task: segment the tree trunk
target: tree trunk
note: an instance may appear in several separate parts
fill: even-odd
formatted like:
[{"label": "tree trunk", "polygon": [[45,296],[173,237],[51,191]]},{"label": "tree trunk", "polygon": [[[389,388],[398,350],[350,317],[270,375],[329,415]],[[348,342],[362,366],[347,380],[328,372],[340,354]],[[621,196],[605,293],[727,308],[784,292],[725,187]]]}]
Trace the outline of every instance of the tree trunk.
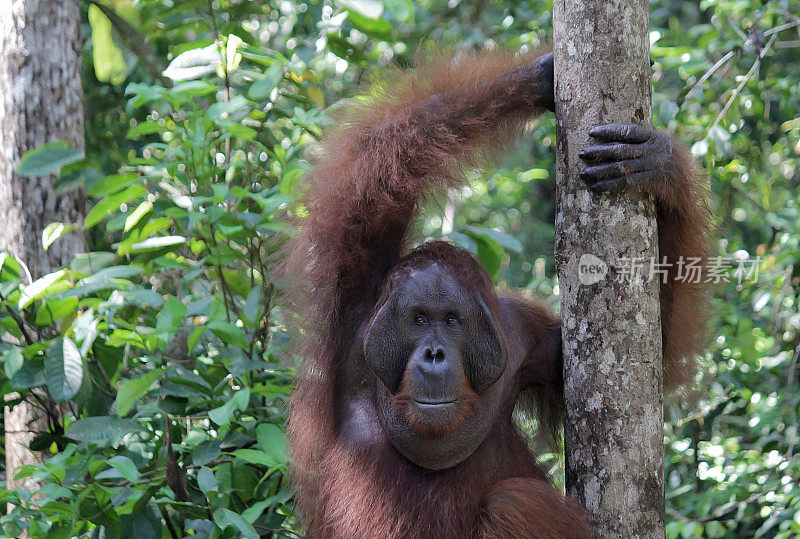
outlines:
[{"label": "tree trunk", "polygon": [[[56,195],[53,191],[53,177],[21,178],[14,172],[25,152],[47,142],[65,141],[81,151],[84,147],[83,104],[79,0],[1,0],[0,8],[0,211],[3,221],[0,231],[0,250],[9,251],[26,265],[34,279],[70,262],[75,253],[82,249],[80,238],[71,234],[59,240],[45,253],[42,248],[42,230],[49,223],[57,221],[75,223],[85,209],[82,194]],[[4,426],[6,433],[6,471],[8,488],[15,488],[21,485],[14,478],[14,470],[41,457],[26,449],[36,433],[46,430],[46,421],[30,403],[24,402],[4,412]],[[7,400],[19,397],[8,394]]]},{"label": "tree trunk", "polygon": [[[588,131],[594,126],[616,122],[647,122],[651,115],[651,82],[649,56],[649,16],[647,0],[607,0],[602,2],[579,0],[554,0],[554,27],[558,160],[557,181],[556,256],[561,294],[566,411],[565,442],[567,491],[588,510],[595,534],[601,537],[664,537],[662,362],[658,279],[629,279],[630,260],[649,261],[658,255],[657,233],[653,199],[640,194],[598,195],[591,193],[577,175],[582,167],[577,153],[589,143]],[[600,271],[596,275],[586,271],[590,266]],[[595,275],[603,277],[591,285]]]}]

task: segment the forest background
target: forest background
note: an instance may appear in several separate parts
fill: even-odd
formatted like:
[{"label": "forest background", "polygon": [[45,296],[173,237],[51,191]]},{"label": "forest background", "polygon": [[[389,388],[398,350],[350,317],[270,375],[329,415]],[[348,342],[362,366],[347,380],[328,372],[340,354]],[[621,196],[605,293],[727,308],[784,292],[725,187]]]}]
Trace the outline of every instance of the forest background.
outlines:
[{"label": "forest background", "polygon": [[[39,489],[35,501],[25,485],[0,491],[0,501],[14,504],[0,520],[4,536],[59,537],[219,537],[298,536],[302,531],[293,513],[284,428],[296,360],[288,349],[287,318],[278,299],[283,284],[275,277],[276,254],[290,227],[301,183],[337,104],[364,92],[390,69],[412,66],[414,57],[444,47],[539,49],[552,34],[552,1],[364,0],[311,1],[177,0],[80,1],[84,100],[85,152],[56,141],[27,153],[18,168],[22,178],[55,174],[54,193],[86,194],[85,215],[73,222],[52,222],[42,231],[42,249],[79,237],[83,252],[46,274],[9,253],[0,254],[1,392],[31,402],[46,426],[31,443],[45,462],[16,470],[16,478]],[[667,400],[665,432],[668,537],[794,537],[800,534],[800,466],[798,437],[800,318],[800,8],[794,0],[679,1],[655,0],[651,2],[651,53],[654,60],[654,125],[672,130],[691,149],[709,176],[716,229],[714,253],[724,270],[714,286],[713,333],[692,398]],[[471,171],[470,187],[427,209],[418,238],[448,238],[474,252],[499,284],[543,295],[557,308],[558,290],[553,261],[554,118],[546,114],[497,165]],[[563,457],[557,449],[543,452],[542,461],[557,482],[563,482]],[[521,417],[521,428],[535,430],[535,425]]]}]

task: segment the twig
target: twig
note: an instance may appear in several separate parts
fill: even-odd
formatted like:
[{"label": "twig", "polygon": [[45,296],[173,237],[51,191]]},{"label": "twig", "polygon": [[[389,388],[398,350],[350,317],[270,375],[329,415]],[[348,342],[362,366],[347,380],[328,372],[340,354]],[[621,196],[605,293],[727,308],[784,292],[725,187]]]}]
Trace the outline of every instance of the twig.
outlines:
[{"label": "twig", "polygon": [[718,115],[709,131],[709,133],[706,138],[710,137],[710,132],[714,130],[718,125],[740,93],[743,88],[752,77],[760,65],[761,61],[769,50],[775,40],[776,35],[773,35],[759,54],[757,58],[748,72],[726,103],[724,107]]},{"label": "twig", "polygon": [[795,20],[778,26],[770,29],[764,32],[765,37],[779,32],[783,30],[795,27],[800,25],[800,19]]},{"label": "twig", "polygon": [[[787,402],[791,395],[794,383],[795,374],[800,358],[800,343],[795,349],[792,361],[787,374],[786,389]],[[789,461],[793,455],[796,436],[790,436],[790,442],[784,457],[785,460]],[[797,428],[798,421],[796,408],[790,403],[788,403],[791,411],[791,415],[793,423]]]},{"label": "twig", "polygon": [[729,51],[708,70],[699,80],[695,83],[687,94],[685,100],[687,101],[696,88],[700,86],[727,61],[735,55],[734,51]]},{"label": "twig", "polygon": [[768,494],[777,490],[781,485],[755,494],[741,502],[730,502],[732,505],[724,510],[718,511],[701,518],[693,518],[687,517],[676,510],[671,508],[666,508],[664,512],[675,518],[684,522],[691,522],[704,523],[712,521],[720,520],[737,510],[740,504],[748,505],[756,502]]}]

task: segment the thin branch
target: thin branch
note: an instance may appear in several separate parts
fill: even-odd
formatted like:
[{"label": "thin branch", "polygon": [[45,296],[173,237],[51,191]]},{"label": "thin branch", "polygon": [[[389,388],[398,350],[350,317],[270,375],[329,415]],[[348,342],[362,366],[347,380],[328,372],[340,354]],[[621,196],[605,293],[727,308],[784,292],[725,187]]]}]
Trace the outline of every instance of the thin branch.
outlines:
[{"label": "thin branch", "polygon": [[765,31],[763,35],[766,37],[779,32],[783,30],[795,27],[800,25],[800,19],[799,19],[783,24]]},{"label": "thin branch", "polygon": [[777,49],[784,49],[791,48],[800,47],[800,40],[789,40],[787,41],[782,41],[776,42],[774,47]]},{"label": "thin branch", "polygon": [[676,510],[671,508],[666,508],[665,512],[674,518],[686,522],[691,522],[704,523],[712,521],[721,520],[737,510],[740,504],[748,505],[756,502],[768,494],[777,490],[781,485],[755,494],[741,502],[728,502],[732,505],[723,510],[719,510],[701,518],[693,518],[687,517]]},{"label": "thin branch", "polygon": [[699,80],[695,83],[687,94],[685,99],[687,102],[689,98],[694,91],[696,89],[700,86],[727,61],[735,55],[734,51],[729,51],[708,70]]},{"label": "thin branch", "polygon": [[718,125],[740,93],[743,88],[752,77],[760,65],[761,61],[769,50],[775,40],[776,35],[773,35],[760,53],[745,77],[737,87],[718,115],[709,131],[709,133],[706,138],[710,137],[710,132],[714,130]]}]

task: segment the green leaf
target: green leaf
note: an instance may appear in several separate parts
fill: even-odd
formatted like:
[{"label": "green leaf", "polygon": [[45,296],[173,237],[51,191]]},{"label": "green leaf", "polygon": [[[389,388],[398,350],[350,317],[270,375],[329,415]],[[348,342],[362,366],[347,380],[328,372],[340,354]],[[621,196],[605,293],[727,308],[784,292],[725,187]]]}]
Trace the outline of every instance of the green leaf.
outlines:
[{"label": "green leaf", "polygon": [[170,297],[164,304],[163,307],[157,316],[156,328],[173,334],[182,321],[186,314],[188,308],[185,304],[174,297]]},{"label": "green leaf", "polygon": [[166,368],[162,367],[148,372],[140,377],[123,382],[117,392],[116,401],[116,408],[118,416],[122,417],[126,415],[136,401],[149,390],[152,385],[161,375]]},{"label": "green leaf", "polygon": [[44,300],[42,306],[38,308],[36,313],[35,324],[39,326],[48,326],[64,318],[69,315],[73,314],[77,311],[79,303],[78,299],[73,297],[64,299],[50,298]]},{"label": "green leaf", "polygon": [[265,453],[269,456],[273,463],[268,465],[271,466],[285,465],[290,459],[286,450],[286,439],[283,431],[277,425],[270,423],[263,423],[258,425],[256,431],[256,435],[259,445]]},{"label": "green leaf", "polygon": [[192,461],[194,465],[199,465],[201,466],[206,464],[210,461],[217,458],[221,452],[221,443],[217,440],[208,440],[199,444],[192,452]]},{"label": "green leaf", "polygon": [[97,272],[113,263],[117,256],[113,253],[102,251],[95,251],[93,252],[76,254],[70,266],[71,269],[77,273],[87,275]]},{"label": "green leaf", "polygon": [[242,329],[231,323],[217,321],[206,324],[206,328],[211,330],[214,334],[224,342],[242,349],[247,349],[249,344]]},{"label": "green leaf", "polygon": [[53,242],[75,228],[74,225],[69,225],[59,222],[55,222],[46,226],[42,234],[42,241],[43,249],[46,251]]},{"label": "green leaf", "polygon": [[215,423],[220,426],[229,424],[232,419],[234,414],[237,409],[242,411],[246,409],[249,403],[250,392],[249,388],[244,388],[235,392],[231,399],[222,406],[209,411],[209,418]]},{"label": "green leaf", "polygon": [[284,67],[282,63],[273,63],[267,70],[264,77],[256,80],[250,87],[248,91],[248,97],[256,101],[268,98],[273,89],[278,85],[283,78],[284,74]]},{"label": "green leaf", "polygon": [[243,518],[248,522],[252,524],[262,515],[265,509],[275,502],[273,499],[266,499],[268,500],[263,500],[256,503],[241,513]]},{"label": "green leaf", "polygon": [[257,322],[260,317],[264,307],[264,299],[262,290],[260,285],[256,284],[250,291],[247,296],[243,312],[247,319],[254,324]]},{"label": "green leaf", "polygon": [[38,279],[29,285],[25,286],[20,289],[20,293],[18,305],[19,309],[24,309],[37,299],[46,293],[48,288],[66,275],[66,270],[58,270],[58,271],[48,274]]},{"label": "green leaf", "polygon": [[[160,515],[156,514],[152,506],[149,505],[138,510],[134,506],[134,511],[131,515],[125,514],[120,515],[121,527],[122,532],[121,535],[124,538],[147,539],[161,539],[163,528]],[[143,497],[147,500],[151,496]]]},{"label": "green leaf", "polygon": [[482,237],[496,243],[505,249],[517,253],[523,253],[523,248],[522,243],[515,237],[505,233],[489,229],[473,226],[467,226],[466,228],[473,236]]},{"label": "green leaf", "polygon": [[95,206],[89,211],[84,220],[84,228],[90,228],[97,224],[111,214],[119,211],[122,204],[126,204],[139,197],[143,196],[147,191],[143,184],[132,185],[120,192],[105,197],[99,200]]},{"label": "green leaf", "polygon": [[135,173],[129,173],[127,174],[119,174],[109,175],[102,178],[93,183],[86,193],[93,197],[99,197],[116,193],[136,182],[139,179]]},{"label": "green leaf", "polygon": [[22,367],[18,370],[10,380],[11,386],[16,389],[26,389],[34,387],[40,387],[46,383],[43,361],[39,360],[29,360],[23,363]]},{"label": "green leaf", "polygon": [[72,399],[79,392],[83,379],[83,363],[79,349],[71,339],[65,338],[57,338],[47,349],[44,368],[47,385],[51,394],[56,400],[65,401]]},{"label": "green leaf", "polygon": [[78,441],[88,443],[105,443],[129,434],[140,431],[142,428],[137,421],[129,419],[125,419],[113,416],[94,416],[80,419],[73,423],[66,432],[66,436]]},{"label": "green leaf", "polygon": [[267,454],[261,450],[251,449],[240,449],[233,452],[233,455],[246,461],[246,462],[267,467],[277,466],[274,460]]},{"label": "green leaf", "polygon": [[115,44],[112,37],[112,23],[97,5],[91,4],[88,9],[88,17],[92,32],[92,46],[95,75],[98,81],[117,85],[123,83],[126,77],[127,68],[122,51]]},{"label": "green leaf", "polygon": [[238,529],[242,536],[248,539],[258,539],[259,536],[254,527],[238,514],[226,508],[219,508],[213,514],[214,522],[223,530],[229,526],[232,526]]},{"label": "green leaf", "polygon": [[212,471],[208,467],[203,466],[198,470],[197,479],[198,483],[198,487],[205,493],[218,490],[218,485],[216,479]]},{"label": "green leaf", "polygon": [[23,157],[17,171],[19,175],[27,177],[35,177],[44,176],[58,172],[62,167],[82,160],[84,157],[82,153],[76,150],[64,142],[53,142],[38,147],[26,153]]},{"label": "green leaf", "polygon": [[3,353],[4,371],[6,375],[10,380],[22,367],[24,362],[24,358],[21,347],[13,346]]},{"label": "green leaf", "polygon": [[149,251],[186,244],[186,239],[182,236],[162,236],[146,239],[148,240],[133,244],[130,249],[131,253],[136,253]]},{"label": "green leaf", "polygon": [[117,455],[110,458],[107,462],[111,466],[120,472],[125,479],[131,482],[134,482],[138,480],[140,475],[133,461],[128,457],[121,455]]},{"label": "green leaf", "polygon": [[77,287],[58,294],[62,298],[83,295],[106,289],[115,289],[128,282],[127,278],[141,274],[143,270],[136,266],[131,266],[122,265],[108,267],[100,270],[79,282]]},{"label": "green leaf", "polygon": [[124,231],[127,232],[133,228],[141,219],[144,215],[148,213],[153,208],[153,204],[149,201],[143,201],[126,219],[124,227]]}]

